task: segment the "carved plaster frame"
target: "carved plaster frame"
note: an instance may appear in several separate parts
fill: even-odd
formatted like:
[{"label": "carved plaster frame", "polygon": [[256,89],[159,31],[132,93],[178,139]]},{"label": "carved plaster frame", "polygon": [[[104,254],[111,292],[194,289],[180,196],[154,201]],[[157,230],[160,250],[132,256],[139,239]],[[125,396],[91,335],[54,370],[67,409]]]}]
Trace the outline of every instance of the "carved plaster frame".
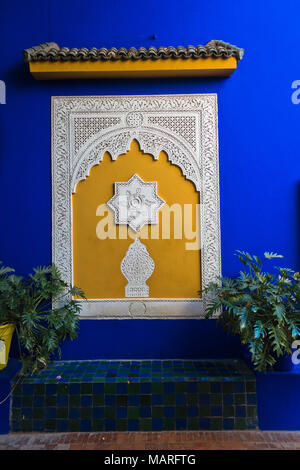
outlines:
[{"label": "carved plaster frame", "polygon": [[[133,139],[137,140],[142,151],[158,159],[160,151],[166,151],[169,160],[180,168],[184,176],[193,182],[200,195],[200,222],[202,287],[221,276],[219,180],[218,159],[217,94],[192,94],[194,95],[102,96],[66,96],[52,97],[52,258],[67,283],[73,284],[72,239],[72,195],[78,182],[88,177],[91,167],[100,163],[104,154],[107,150],[114,160],[120,155],[127,152]],[[80,301],[82,308],[80,317],[105,319],[152,318],[164,319],[171,318],[204,318],[206,297],[190,299],[156,299],[152,298],[140,299],[92,299]],[[97,121],[101,131],[87,135],[86,129],[86,120]],[[80,122],[85,122],[82,127],[80,132]]]}]

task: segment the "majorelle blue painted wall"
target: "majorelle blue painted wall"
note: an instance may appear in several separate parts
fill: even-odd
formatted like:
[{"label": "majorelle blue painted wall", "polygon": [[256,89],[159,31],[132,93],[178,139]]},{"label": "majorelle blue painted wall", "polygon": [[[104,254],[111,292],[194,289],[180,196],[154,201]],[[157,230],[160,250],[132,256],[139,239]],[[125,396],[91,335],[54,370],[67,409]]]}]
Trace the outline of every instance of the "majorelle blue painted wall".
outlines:
[{"label": "majorelle blue painted wall", "polygon": [[[6,105],[0,105],[0,192],[1,208],[0,259],[25,276],[34,266],[51,264],[50,98],[54,95],[91,95],[201,93],[217,93],[219,112],[219,139],[222,269],[224,275],[235,275],[240,268],[233,254],[237,248],[261,255],[266,250],[284,254],[284,265],[299,270],[300,260],[299,226],[300,132],[300,105],[292,104],[292,82],[300,78],[299,44],[300,40],[299,18],[300,4],[298,0],[281,1],[275,0],[233,0],[208,2],[200,0],[171,1],[87,0],[0,0],[0,79],[6,83]],[[85,80],[39,82],[33,79],[22,59],[22,49],[53,40],[63,47],[134,47],[193,45],[203,44],[212,39],[220,39],[245,49],[245,55],[234,74],[229,78],[208,79],[198,78],[134,80]],[[233,357],[241,354],[239,340],[226,335],[213,321],[175,320],[86,320],[81,322],[79,339],[63,346],[63,359],[101,358],[162,358]]]}]

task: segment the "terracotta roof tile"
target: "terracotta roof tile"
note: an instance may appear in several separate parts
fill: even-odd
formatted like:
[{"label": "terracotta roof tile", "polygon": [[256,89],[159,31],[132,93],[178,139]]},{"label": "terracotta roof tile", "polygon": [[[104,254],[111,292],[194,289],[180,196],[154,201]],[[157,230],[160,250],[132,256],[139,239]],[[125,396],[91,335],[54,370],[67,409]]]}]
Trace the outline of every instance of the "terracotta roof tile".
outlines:
[{"label": "terracotta roof tile", "polygon": [[100,60],[104,61],[129,60],[145,60],[149,59],[153,60],[165,58],[193,58],[195,59],[208,57],[223,58],[235,57],[238,61],[243,58],[244,50],[228,43],[216,40],[212,40],[205,45],[194,46],[190,45],[186,47],[180,46],[176,48],[172,46],[166,48],[162,47],[156,48],[152,46],[147,49],[143,47],[137,49],[133,47],[127,49],[123,47],[119,49],[113,48],[108,49],[104,48],[98,49],[94,47],[90,49],[84,48],[79,49],[75,48],[70,49],[66,47],[61,48],[54,42],[45,43],[38,46],[32,47],[23,51],[23,55],[25,62],[51,61],[85,61],[89,60],[96,61]]}]

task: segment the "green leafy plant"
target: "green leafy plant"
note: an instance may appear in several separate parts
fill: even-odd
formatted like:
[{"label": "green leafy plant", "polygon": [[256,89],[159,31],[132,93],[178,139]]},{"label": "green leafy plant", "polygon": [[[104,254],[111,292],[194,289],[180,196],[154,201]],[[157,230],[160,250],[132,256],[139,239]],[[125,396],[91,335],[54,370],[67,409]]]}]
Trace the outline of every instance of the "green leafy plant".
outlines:
[{"label": "green leafy plant", "polygon": [[[35,268],[28,278],[14,275],[14,269],[4,266],[0,267],[0,325],[9,324],[15,324],[22,364],[21,374],[31,373],[46,366],[55,352],[61,353],[60,346],[61,342],[68,338],[72,340],[76,338],[78,334],[79,322],[78,315],[80,311],[79,303],[73,297],[85,298],[83,292],[77,287],[69,286],[62,279],[60,274],[55,265]],[[52,300],[56,300],[55,306]]]},{"label": "green leafy plant", "polygon": [[218,319],[224,328],[234,334],[239,334],[242,344],[247,344],[252,357],[252,361],[256,370],[263,371],[274,366],[279,357],[291,353],[291,346],[294,340],[300,337],[300,274],[290,269],[277,267],[275,274],[263,271],[264,263],[283,256],[278,254],[265,252],[263,259],[245,252],[237,251],[236,255],[244,267],[236,278],[220,277],[217,282],[210,283],[203,291],[207,294],[208,299],[206,311],[206,318],[211,318],[215,313],[220,312]]}]

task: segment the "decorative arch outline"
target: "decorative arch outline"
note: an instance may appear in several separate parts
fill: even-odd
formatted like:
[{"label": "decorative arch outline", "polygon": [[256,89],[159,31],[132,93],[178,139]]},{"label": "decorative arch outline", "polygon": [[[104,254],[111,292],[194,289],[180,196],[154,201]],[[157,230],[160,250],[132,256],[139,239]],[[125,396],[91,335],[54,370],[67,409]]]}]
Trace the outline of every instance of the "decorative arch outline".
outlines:
[{"label": "decorative arch outline", "polygon": [[[66,96],[52,97],[52,259],[60,271],[64,280],[69,284],[73,283],[72,208],[72,192],[76,183],[87,176],[92,166],[100,162],[105,151],[109,151],[113,159],[126,152],[131,141],[136,138],[144,152],[152,154],[156,159],[162,150],[166,152],[170,161],[180,167],[185,177],[193,182],[200,193],[201,269],[203,287],[212,281],[216,281],[221,272],[220,239],[220,217],[218,163],[217,98],[215,94],[181,95],[77,96]],[[82,309],[81,318],[118,319],[135,318],[203,318],[205,314],[206,297],[191,299],[145,299],[141,300],[127,299],[97,299],[82,301]],[[74,134],[72,126],[74,116],[87,118],[96,116],[117,117],[118,124],[112,124],[109,129],[100,132],[85,145],[80,146],[82,150],[75,154],[74,150]],[[191,132],[191,146],[182,135],[180,127],[172,125],[178,116],[194,116],[197,124]],[[157,117],[170,124],[169,129],[159,123]],[[149,125],[154,116],[156,124]],[[139,308],[141,302],[145,307]]]}]

